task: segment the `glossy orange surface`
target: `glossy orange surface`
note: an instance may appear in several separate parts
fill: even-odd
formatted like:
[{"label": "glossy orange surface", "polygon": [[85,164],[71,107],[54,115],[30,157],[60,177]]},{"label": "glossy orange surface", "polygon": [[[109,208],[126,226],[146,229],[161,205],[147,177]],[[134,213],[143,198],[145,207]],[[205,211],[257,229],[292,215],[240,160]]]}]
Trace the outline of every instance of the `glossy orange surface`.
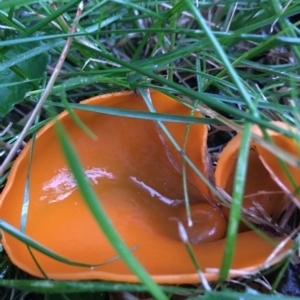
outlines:
[{"label": "glossy orange surface", "polygon": [[[82,111],[75,111],[81,120],[98,136],[97,140],[92,140],[75,124],[65,111],[59,117],[76,149],[87,177],[95,190],[108,216],[128,247],[138,247],[132,252],[158,283],[199,283],[199,277],[177,232],[177,222],[182,222],[186,229],[198,261],[208,280],[217,280],[218,272],[207,272],[205,268],[220,268],[225,242],[226,220],[218,208],[210,206],[207,202],[208,193],[204,183],[187,167],[188,188],[194,226],[188,229],[184,204],[182,175],[179,171],[182,165],[182,158],[153,121],[112,116]],[[92,264],[102,263],[116,256],[115,250],[111,247],[106,238],[95,222],[79,192],[59,145],[52,122],[39,131],[34,148],[31,172],[30,199],[26,232],[31,237],[57,253],[69,259]],[[98,279],[116,281],[138,282],[138,280],[120,259],[114,261],[103,266],[88,268],[72,266],[59,262],[33,250],[34,255],[49,278],[56,279]],[[30,150],[30,143],[25,148],[14,164],[1,197],[0,217],[19,229]],[[232,269],[246,272],[261,267],[276,245],[282,239],[272,238],[275,244],[270,244],[255,233],[250,231],[239,234]],[[187,155],[202,172],[206,175],[206,147],[207,129],[205,125],[191,125],[186,150]],[[17,266],[35,276],[42,276],[25,245],[3,231],[2,243],[11,259]],[[109,106],[124,109],[147,111],[146,106],[140,96],[132,92],[124,92],[91,98],[85,104]],[[189,115],[190,109],[157,91],[152,91],[151,96],[156,112],[183,115]],[[165,123],[167,127],[182,148],[187,125],[176,123]],[[291,246],[290,242],[283,250]]]}]

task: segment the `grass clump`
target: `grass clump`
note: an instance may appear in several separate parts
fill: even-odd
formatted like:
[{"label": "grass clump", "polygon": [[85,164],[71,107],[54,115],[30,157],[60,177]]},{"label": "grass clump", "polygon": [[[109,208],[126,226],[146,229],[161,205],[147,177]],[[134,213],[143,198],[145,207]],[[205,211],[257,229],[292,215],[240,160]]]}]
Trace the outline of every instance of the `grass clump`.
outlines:
[{"label": "grass clump", "polygon": [[[197,103],[199,109],[207,115],[207,123],[213,126],[209,144],[212,157],[217,156],[219,151],[234,132],[244,132],[233,193],[233,202],[227,241],[226,254],[222,267],[221,276],[223,280],[227,277],[234,248],[246,171],[251,125],[256,124],[280,130],[270,124],[270,120],[280,120],[299,128],[298,72],[300,57],[299,21],[300,5],[297,1],[265,0],[237,2],[233,1],[109,1],[93,0],[87,1],[78,13],[79,0],[49,2],[24,0],[12,0],[0,2],[0,24],[1,44],[0,82],[3,97],[0,101],[1,132],[1,184],[3,188],[13,159],[32,135],[65,107],[65,96],[69,102],[68,109],[75,108],[79,101],[99,94],[110,93],[126,89],[141,90],[152,88]],[[282,284],[288,264],[283,262],[271,276],[264,273],[250,277],[246,276],[218,284],[211,284],[212,290],[203,289],[201,285],[185,287],[159,287],[155,285],[135,285],[99,282],[52,282],[31,279],[12,265],[3,251],[1,261],[3,299],[54,299],[59,294],[62,299],[80,299],[80,293],[94,292],[82,295],[82,299],[104,299],[121,297],[146,298],[149,291],[158,298],[168,297],[174,299],[196,299],[201,296],[211,299],[222,297],[230,299],[263,297],[270,299],[284,297],[273,292]],[[296,209],[289,209],[281,226],[290,233],[298,226]],[[282,153],[280,157],[284,161],[299,162]],[[10,150],[15,148],[16,152],[9,157]],[[66,151],[73,151],[65,145]],[[36,107],[36,115],[31,114]],[[61,66],[56,64],[61,59]],[[296,287],[293,293],[297,295]]]}]

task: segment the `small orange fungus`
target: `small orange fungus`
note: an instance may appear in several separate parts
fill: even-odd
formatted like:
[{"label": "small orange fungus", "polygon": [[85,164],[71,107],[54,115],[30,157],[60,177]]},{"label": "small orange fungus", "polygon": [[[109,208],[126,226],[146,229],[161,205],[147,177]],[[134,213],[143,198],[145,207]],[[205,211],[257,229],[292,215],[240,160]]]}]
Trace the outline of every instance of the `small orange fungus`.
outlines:
[{"label": "small orange fungus", "polygon": [[[211,206],[209,199],[210,195],[205,185],[190,167],[186,167],[193,226],[188,226],[185,209],[182,174],[182,156],[173,146],[154,121],[107,115],[77,109],[76,114],[97,135],[97,140],[92,139],[77,126],[67,112],[60,114],[58,118],[62,123],[84,167],[84,171],[108,216],[128,247],[134,248],[133,253],[157,283],[195,283],[200,281],[194,266],[178,233],[178,222],[182,223],[193,246],[194,252],[204,274],[208,280],[218,280],[218,273],[211,270],[220,268],[224,251],[227,221],[218,205]],[[29,204],[26,228],[26,234],[58,254],[72,260],[89,264],[105,262],[117,255],[96,223],[81,196],[59,145],[53,123],[49,123],[38,132],[33,151],[29,192]],[[122,260],[118,259],[104,265],[91,268],[74,266],[59,262],[33,249],[33,255],[49,278],[70,280],[81,279],[97,279],[115,281],[138,282],[137,278],[128,268]],[[4,190],[1,196],[0,218],[19,229],[31,146],[30,142],[14,163]],[[252,231],[239,233],[232,266],[233,270],[246,272],[255,270],[262,266],[282,238],[270,237],[274,243],[270,243]],[[206,151],[207,126],[194,124],[190,126],[185,153],[202,173],[207,176],[207,155]],[[2,243],[13,263],[30,274],[42,277],[41,273],[29,252],[27,246],[6,232],[2,232]],[[148,111],[141,96],[130,91],[100,96],[84,101],[84,104],[142,111]],[[246,193],[254,194],[261,190],[280,190],[271,179],[256,154],[250,154],[250,161],[256,167],[248,173]],[[216,172],[217,183],[231,194],[232,186],[232,174],[239,141],[236,137],[221,155],[220,162]],[[157,91],[151,91],[151,99],[156,112],[186,116],[190,115],[190,108]],[[184,148],[186,124],[165,122],[167,128],[180,146]],[[278,203],[277,196],[267,197],[259,196],[260,204],[271,214]],[[279,253],[292,246],[290,241]],[[264,176],[264,182],[259,179],[255,181],[260,176]]]},{"label": "small orange fungus", "polygon": [[[295,204],[300,208],[300,168],[291,165],[287,163],[285,165],[287,172],[288,170],[289,175],[285,172],[283,167],[278,158],[273,154],[269,151],[264,148],[258,143],[253,143],[257,150],[260,156],[261,161],[270,174],[274,180],[286,194],[293,196],[299,200]],[[284,150],[295,157],[300,157],[300,141],[295,139],[290,138],[272,130],[267,130],[267,133],[275,145]],[[295,128],[291,127],[284,123],[276,121],[278,122],[272,122],[277,126],[289,131],[296,133],[297,132]],[[253,126],[253,132],[260,136],[264,136],[258,126]],[[288,177],[291,176],[292,180]]]},{"label": "small orange fungus", "polygon": [[[243,207],[248,210],[261,216],[263,210],[266,216],[271,216],[274,214],[280,214],[284,209],[288,200],[284,193],[296,195],[297,187],[300,187],[300,169],[286,163],[286,167],[291,176],[296,188],[293,185],[283,168],[277,156],[264,148],[262,145],[257,142],[252,141],[249,155],[247,175],[245,191],[245,196],[243,202]],[[221,153],[215,173],[216,184],[222,188],[230,195],[232,191],[237,157],[241,138],[241,134],[237,134],[226,146]],[[300,157],[299,146],[295,140],[272,130],[266,130],[267,133],[274,144],[288,153],[296,157]],[[287,130],[291,130],[295,132],[295,128],[288,127],[284,122],[272,122],[272,123]],[[253,133],[262,137],[263,135],[259,127],[255,124],[252,128]],[[228,216],[228,210],[222,209],[226,216]]]}]

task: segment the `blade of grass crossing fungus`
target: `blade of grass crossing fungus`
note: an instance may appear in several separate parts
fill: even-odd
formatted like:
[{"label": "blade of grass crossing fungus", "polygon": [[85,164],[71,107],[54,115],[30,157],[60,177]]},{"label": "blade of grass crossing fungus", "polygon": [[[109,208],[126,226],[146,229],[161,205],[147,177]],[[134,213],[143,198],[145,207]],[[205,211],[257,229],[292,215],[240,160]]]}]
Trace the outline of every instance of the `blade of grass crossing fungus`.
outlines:
[{"label": "blade of grass crossing fungus", "polygon": [[[182,170],[183,186],[184,196],[186,211],[187,218],[188,222],[188,226],[193,226],[193,222],[191,217],[191,213],[189,200],[187,184],[186,164],[186,162],[183,158],[182,163]],[[187,142],[187,139],[189,134],[190,124],[187,124],[184,138],[183,152],[185,153],[186,146]],[[194,110],[192,110],[190,114],[190,116],[193,116],[194,112]],[[194,104],[197,105],[197,102]]]},{"label": "blade of grass crossing fungus", "polygon": [[[231,208],[229,218],[224,254],[219,277],[220,281],[224,281],[228,277],[233,257],[237,236],[238,226],[240,218],[241,206],[243,198],[246,173],[249,150],[249,146],[251,134],[251,123],[245,123],[242,139],[242,142],[237,161],[236,174],[235,174]],[[231,64],[220,44],[207,25],[205,20],[198,9],[195,6],[192,1],[185,0],[200,26],[205,32],[212,46],[222,61],[227,71],[236,85],[251,113],[254,117],[258,118],[259,114],[256,107],[252,101],[248,93],[244,87],[238,75]]]},{"label": "blade of grass crossing fungus", "polygon": [[0,219],[0,229],[1,229],[32,248],[58,261],[68,264],[76,266],[91,268],[91,267],[104,265],[105,264],[117,258],[112,258],[112,259],[108,261],[103,263],[99,263],[89,264],[73,261],[59,255],[49,249],[45,247],[41,244],[28,236],[18,229],[14,227],[5,221]]},{"label": "blade of grass crossing fungus", "polygon": [[[23,199],[22,210],[20,218],[20,228],[21,232],[25,233],[29,206],[30,202],[30,179],[31,169],[33,157],[33,152],[35,144],[36,134],[34,133],[31,141],[30,155],[28,168],[25,186],[24,197]],[[48,279],[48,277],[38,262],[33,253],[31,250],[30,245],[26,244],[28,250],[30,254],[36,265],[45,279]],[[35,121],[35,125],[39,121],[39,117],[38,115]]]},{"label": "blade of grass crossing fungus", "polygon": [[230,209],[226,239],[225,248],[221,267],[219,280],[222,281],[226,280],[228,276],[233,258],[237,235],[240,219],[242,202],[244,194],[245,180],[246,178],[247,166],[249,151],[249,146],[251,134],[251,123],[246,123],[244,129],[243,133],[236,166],[232,196],[232,203]]},{"label": "blade of grass crossing fungus", "polygon": [[[110,107],[98,106],[91,105],[85,104],[84,105],[80,104],[68,103],[69,107],[72,109],[76,109],[81,110],[101,113],[110,115],[141,119],[148,120],[159,121],[174,122],[192,124],[202,124],[219,125],[223,124],[217,120],[209,118],[200,118],[185,116],[164,114],[148,112],[140,111],[119,109]],[[64,107],[64,105],[59,103],[54,103],[48,102],[46,103],[50,106],[60,107]]]},{"label": "blade of grass crossing fungus", "polygon": [[179,235],[181,239],[185,246],[187,252],[198,274],[200,282],[201,282],[205,290],[211,290],[211,288],[206,279],[201,269],[189,240],[187,233],[183,225],[180,221],[177,221]]},{"label": "blade of grass crossing fungus", "polygon": [[73,120],[77,125],[80,128],[90,137],[95,140],[97,139],[97,136],[86,126],[84,122],[81,121],[81,120],[74,112],[71,108],[69,103],[67,99],[65,91],[62,88],[61,93],[61,98],[63,105],[64,103],[65,109],[66,109]]},{"label": "blade of grass crossing fungus", "polygon": [[[187,184],[186,164],[186,160],[182,160],[182,174],[183,184],[184,198],[186,210],[186,214],[188,222],[188,226],[192,226],[193,224],[192,217],[191,219],[191,214],[189,198]],[[187,140],[187,139],[189,128],[191,126],[187,125],[186,133],[186,137],[185,137],[183,150],[185,153],[185,148]]]},{"label": "blade of grass crossing fungus", "polygon": [[148,291],[157,299],[167,300],[167,298],[161,289],[153,280],[150,276],[140,264],[129,249],[128,249],[108,218],[103,209],[98,197],[89,183],[84,173],[77,155],[64,129],[58,121],[56,127],[59,140],[69,166],[78,185],[78,187],[92,215],[95,219],[99,226],[119,255],[133,272],[141,281],[144,285],[148,287]]}]

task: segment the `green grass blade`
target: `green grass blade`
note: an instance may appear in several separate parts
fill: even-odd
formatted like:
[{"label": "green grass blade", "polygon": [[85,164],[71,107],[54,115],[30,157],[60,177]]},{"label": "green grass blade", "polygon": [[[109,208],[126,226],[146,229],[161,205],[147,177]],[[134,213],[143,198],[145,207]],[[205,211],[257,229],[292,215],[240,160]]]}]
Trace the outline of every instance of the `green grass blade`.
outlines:
[{"label": "green grass blade", "polygon": [[86,126],[84,122],[81,121],[81,120],[74,112],[71,108],[69,103],[66,97],[65,91],[63,89],[61,92],[61,96],[62,102],[65,107],[73,121],[76,123],[78,127],[82,129],[82,131],[93,139],[96,140],[97,138],[97,136]]},{"label": "green grass blade", "polygon": [[102,207],[98,197],[90,185],[83,171],[83,169],[79,161],[78,157],[65,132],[62,126],[58,123],[56,123],[57,131],[60,143],[65,155],[67,161],[78,185],[80,191],[92,215],[95,219],[113,247],[128,266],[141,281],[144,285],[148,287],[149,292],[157,299],[167,299],[166,295],[162,291],[160,287],[156,284],[150,276],[140,264],[131,252],[126,246],[121,238],[106,215]]},{"label": "green grass blade", "polygon": [[228,224],[225,247],[222,264],[221,266],[219,280],[224,281],[228,276],[230,268],[233,258],[237,235],[240,219],[242,202],[243,200],[245,183],[246,179],[246,175],[248,164],[249,146],[251,134],[251,123],[246,123],[243,131],[239,153],[237,160],[232,197],[232,203],[230,208],[230,212]]},{"label": "green grass blade", "polygon": [[[90,291],[97,292],[118,292],[122,291],[126,292],[147,292],[148,288],[142,284],[114,283],[110,282],[92,281],[64,281],[42,280],[8,280],[2,279],[0,282],[0,287],[8,287],[32,292],[45,294],[62,293],[68,294],[90,292]],[[167,292],[192,293],[195,289],[190,288],[167,286],[161,286],[161,289]]]},{"label": "green grass blade", "polygon": [[21,231],[17,229],[10,224],[3,220],[0,220],[0,229],[1,229],[32,248],[58,261],[68,264],[76,266],[85,267],[89,268],[95,266],[103,265],[105,262],[102,263],[96,262],[93,264],[89,264],[78,262],[73,261],[59,255],[44,246],[28,236]]}]

